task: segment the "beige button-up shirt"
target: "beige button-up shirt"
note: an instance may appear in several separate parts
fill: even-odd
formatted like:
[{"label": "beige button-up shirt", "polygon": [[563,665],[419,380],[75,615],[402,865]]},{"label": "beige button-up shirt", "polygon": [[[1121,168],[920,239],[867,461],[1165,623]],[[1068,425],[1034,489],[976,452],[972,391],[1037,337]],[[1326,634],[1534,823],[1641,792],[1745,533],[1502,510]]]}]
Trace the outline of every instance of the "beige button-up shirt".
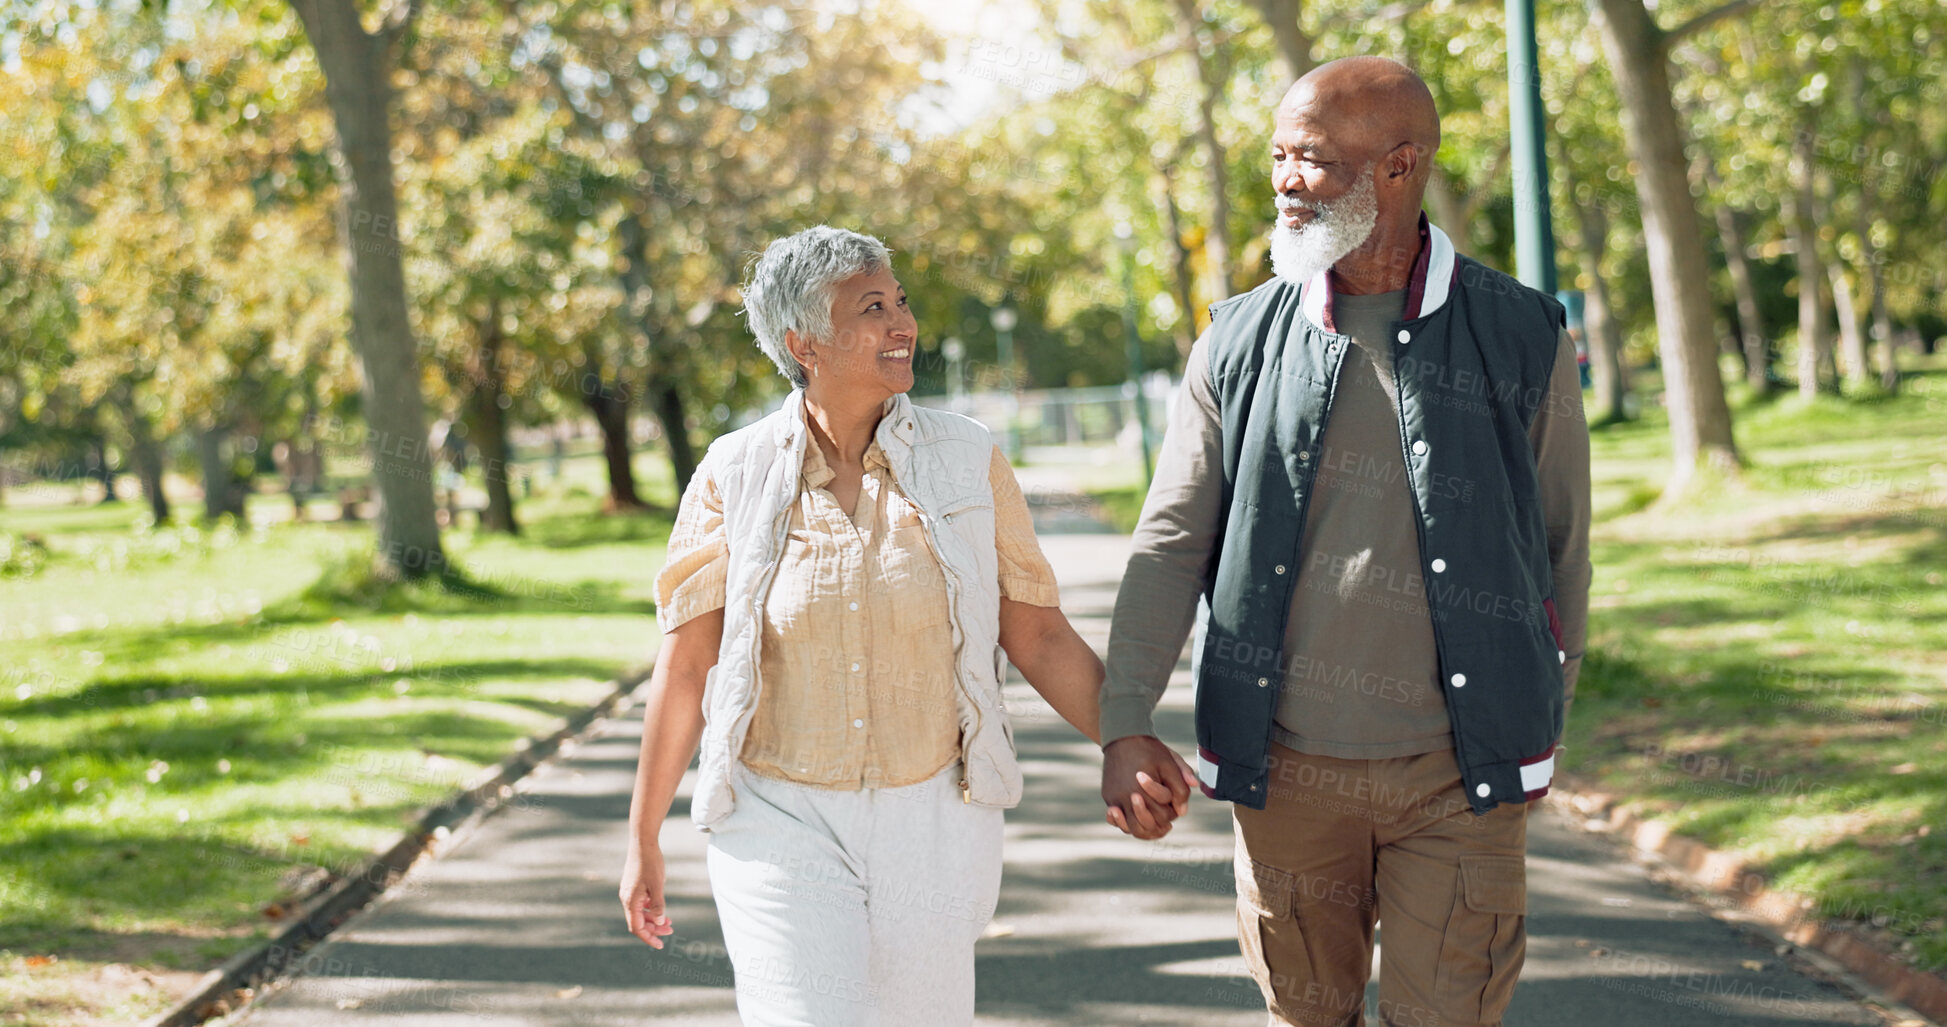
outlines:
[{"label": "beige button-up shirt", "polygon": [[[959,736],[952,638],[944,579],[916,508],[894,484],[884,453],[875,440],[865,452],[863,485],[853,514],[848,517],[826,487],[835,475],[817,442],[808,440],[800,487],[778,573],[764,605],[760,695],[740,757],[749,769],[766,775],[830,788],[895,787],[924,781],[959,757]],[[685,493],[654,590],[669,627],[724,605],[728,550],[721,498],[713,482],[699,477]],[[1057,606],[1059,596],[1052,570],[1037,545],[1027,503],[999,447],[990,458],[1001,595],[1036,606]]]}]

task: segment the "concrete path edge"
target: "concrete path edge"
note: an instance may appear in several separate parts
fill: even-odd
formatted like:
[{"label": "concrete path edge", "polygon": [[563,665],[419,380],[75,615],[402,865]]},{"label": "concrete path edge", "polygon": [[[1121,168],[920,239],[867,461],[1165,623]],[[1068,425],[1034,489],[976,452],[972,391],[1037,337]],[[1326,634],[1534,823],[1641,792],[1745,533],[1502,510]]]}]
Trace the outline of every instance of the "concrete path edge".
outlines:
[{"label": "concrete path edge", "polygon": [[294,918],[267,941],[236,954],[205,975],[189,993],[169,1009],[144,1021],[140,1027],[190,1027],[246,1009],[263,985],[277,978],[296,958],[390,886],[424,856],[437,854],[438,845],[466,821],[489,813],[509,797],[509,788],[626,698],[650,675],[650,663],[619,675],[603,699],[568,716],[557,730],[524,738],[510,756],[480,772],[474,781],[444,800],[424,808],[393,846],[370,857],[354,872],[336,879],[304,900]]},{"label": "concrete path edge", "polygon": [[1694,887],[1732,904],[1742,916],[1765,926],[1792,944],[1824,955],[1889,999],[1936,1023],[1947,1023],[1947,977],[1909,965],[1893,950],[1889,936],[1881,938],[1840,921],[1815,917],[1813,900],[1801,894],[1772,888],[1766,876],[1733,853],[1726,853],[1675,833],[1668,825],[1647,820],[1622,807],[1627,797],[1602,792],[1575,777],[1559,775],[1553,792],[1583,816],[1607,820],[1613,834],[1643,853],[1655,856]]}]

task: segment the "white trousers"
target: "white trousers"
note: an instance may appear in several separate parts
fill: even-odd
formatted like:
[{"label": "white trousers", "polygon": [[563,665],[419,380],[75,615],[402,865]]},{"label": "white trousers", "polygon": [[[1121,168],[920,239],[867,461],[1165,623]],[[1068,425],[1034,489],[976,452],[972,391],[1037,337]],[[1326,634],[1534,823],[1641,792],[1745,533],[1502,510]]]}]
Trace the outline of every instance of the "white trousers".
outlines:
[{"label": "white trousers", "polygon": [[992,918],[1001,876],[1002,809],[962,802],[957,761],[927,781],[903,787],[845,791],[813,787],[756,774],[735,763],[731,771],[737,801],[731,813],[710,831],[706,865],[734,975],[739,1014],[746,1027],[949,1027],[971,1024],[974,1010],[974,944]]}]

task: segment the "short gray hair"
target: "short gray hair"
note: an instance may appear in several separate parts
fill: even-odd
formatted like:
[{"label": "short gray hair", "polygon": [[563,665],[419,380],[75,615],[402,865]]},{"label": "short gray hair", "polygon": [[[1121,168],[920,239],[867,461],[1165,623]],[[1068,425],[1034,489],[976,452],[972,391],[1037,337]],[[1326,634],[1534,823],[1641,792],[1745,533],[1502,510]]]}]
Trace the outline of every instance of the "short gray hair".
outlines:
[{"label": "short gray hair", "polygon": [[836,284],[857,274],[872,274],[890,267],[890,250],[877,238],[822,224],[771,242],[751,264],[743,287],[744,311],[759,345],[796,389],[806,387],[806,372],[785,346],[785,332],[793,331],[810,341],[826,342],[834,332],[831,315]]}]

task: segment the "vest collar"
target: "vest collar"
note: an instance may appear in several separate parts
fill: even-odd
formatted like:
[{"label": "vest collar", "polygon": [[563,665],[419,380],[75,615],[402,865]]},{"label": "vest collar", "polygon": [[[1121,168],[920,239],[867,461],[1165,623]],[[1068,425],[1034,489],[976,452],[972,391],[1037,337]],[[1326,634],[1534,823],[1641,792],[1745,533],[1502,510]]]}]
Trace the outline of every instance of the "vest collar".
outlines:
[{"label": "vest collar", "polygon": [[[1449,237],[1422,213],[1419,218],[1420,250],[1410,273],[1402,321],[1429,315],[1447,302],[1457,275],[1455,252]],[[1332,300],[1329,269],[1317,273],[1302,290],[1301,308],[1307,319],[1328,331],[1337,332],[1332,316]]]}]

